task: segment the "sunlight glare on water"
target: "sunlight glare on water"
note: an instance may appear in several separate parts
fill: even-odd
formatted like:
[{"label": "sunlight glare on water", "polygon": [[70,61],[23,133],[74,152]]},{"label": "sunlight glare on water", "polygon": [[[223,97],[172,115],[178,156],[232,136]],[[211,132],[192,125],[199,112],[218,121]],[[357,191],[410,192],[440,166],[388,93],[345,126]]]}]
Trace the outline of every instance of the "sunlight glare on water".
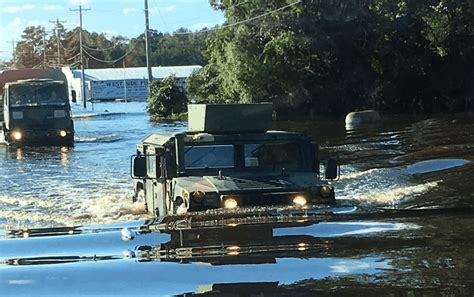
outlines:
[{"label": "sunlight glare on water", "polygon": [[[133,188],[130,176],[130,157],[135,151],[135,145],[150,133],[185,129],[186,125],[180,122],[156,124],[150,123],[145,112],[145,103],[131,102],[133,103],[102,103],[94,105],[94,112],[97,116],[79,117],[75,119],[76,143],[74,147],[35,147],[15,148],[0,146],[0,225],[9,223],[14,225],[33,226],[72,225],[98,223],[109,223],[119,220],[128,220],[147,216],[143,215],[143,205],[132,203]],[[84,111],[75,106],[73,112],[77,115]]]}]

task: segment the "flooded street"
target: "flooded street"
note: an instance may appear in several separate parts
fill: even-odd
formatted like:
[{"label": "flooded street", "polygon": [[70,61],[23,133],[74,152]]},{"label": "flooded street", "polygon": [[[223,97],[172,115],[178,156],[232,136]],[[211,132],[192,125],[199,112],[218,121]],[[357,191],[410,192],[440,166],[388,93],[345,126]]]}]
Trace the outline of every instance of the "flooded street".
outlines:
[{"label": "flooded street", "polygon": [[133,190],[130,174],[130,156],[135,153],[135,145],[150,133],[186,130],[186,122],[150,123],[141,103],[104,103],[93,106],[99,116],[79,115],[75,118],[76,144],[73,148],[12,148],[0,145],[0,292],[5,296],[158,296],[162,295],[291,296],[321,295],[420,296],[474,296],[474,290],[474,119],[472,114],[426,116],[422,118],[394,116],[386,116],[379,125],[346,130],[343,119],[305,122],[277,122],[273,128],[307,133],[320,144],[321,159],[336,158],[341,165],[341,177],[335,182],[337,206],[297,211],[282,208],[267,210],[263,216],[257,208],[232,214],[209,212],[191,218],[185,216],[156,220],[143,213],[143,205],[131,203]]},{"label": "flooded street", "polygon": [[[94,105],[94,113],[77,114],[75,120],[76,138],[74,147],[39,147],[11,148],[0,145],[0,166],[1,170],[0,189],[0,226],[10,223],[21,226],[46,226],[109,223],[115,221],[117,216],[124,215],[120,220],[133,219],[134,206],[130,203],[132,192],[130,173],[130,156],[135,153],[135,145],[150,133],[185,129],[185,123],[175,123],[155,125],[149,123],[143,103],[107,103]],[[101,116],[91,116],[95,113]]]}]

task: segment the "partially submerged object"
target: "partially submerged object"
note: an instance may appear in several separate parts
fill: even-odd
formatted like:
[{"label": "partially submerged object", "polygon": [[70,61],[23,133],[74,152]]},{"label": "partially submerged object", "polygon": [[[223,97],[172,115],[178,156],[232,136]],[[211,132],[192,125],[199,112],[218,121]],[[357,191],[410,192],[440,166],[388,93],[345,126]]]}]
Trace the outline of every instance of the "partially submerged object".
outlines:
[{"label": "partially submerged object", "polygon": [[380,120],[380,116],[378,112],[373,110],[365,110],[363,111],[359,111],[351,112],[346,116],[345,120],[346,128],[350,129],[356,127],[360,125],[375,123],[379,122]]},{"label": "partially submerged object", "polygon": [[59,70],[44,70],[26,69],[20,70],[6,71],[0,74],[0,142],[16,146],[31,145],[72,145],[74,138],[74,129],[70,109],[66,76]]},{"label": "partially submerged object", "polygon": [[[272,104],[209,105],[200,104],[188,106],[189,120],[188,132],[164,135],[153,134],[145,138],[143,143],[137,145],[137,153],[132,159],[132,176],[134,180],[135,195],[134,200],[144,197],[147,211],[157,216],[220,208],[232,209],[237,207],[290,205],[301,208],[320,203],[330,204],[335,203],[334,187],[326,180],[321,180],[319,169],[318,148],[307,136],[298,133],[278,131],[267,131],[271,126]],[[326,169],[326,179],[336,179],[338,174],[337,164],[330,160]]]}]

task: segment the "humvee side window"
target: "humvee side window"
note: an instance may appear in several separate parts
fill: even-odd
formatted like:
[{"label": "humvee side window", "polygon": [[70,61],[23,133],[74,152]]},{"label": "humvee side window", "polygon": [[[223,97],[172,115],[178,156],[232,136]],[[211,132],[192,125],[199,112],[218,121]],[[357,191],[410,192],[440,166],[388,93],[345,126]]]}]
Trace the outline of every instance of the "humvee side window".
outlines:
[{"label": "humvee side window", "polygon": [[244,147],[245,167],[250,168],[258,168],[264,170],[279,170],[283,169],[291,171],[296,171],[302,167],[302,156],[300,148],[297,143],[267,143],[265,144],[245,144]]},{"label": "humvee side window", "polygon": [[233,145],[203,145],[201,146],[185,146],[184,150],[185,152],[185,169],[220,168],[234,168],[234,149]]},{"label": "humvee side window", "polygon": [[3,121],[3,111],[4,107],[3,102],[4,98],[3,100],[3,95],[1,95],[0,98],[0,122]]},{"label": "humvee side window", "polygon": [[147,175],[153,178],[159,178],[161,174],[161,172],[158,164],[159,160],[159,156],[153,155],[148,155],[147,157],[148,159],[146,163],[147,165]]}]

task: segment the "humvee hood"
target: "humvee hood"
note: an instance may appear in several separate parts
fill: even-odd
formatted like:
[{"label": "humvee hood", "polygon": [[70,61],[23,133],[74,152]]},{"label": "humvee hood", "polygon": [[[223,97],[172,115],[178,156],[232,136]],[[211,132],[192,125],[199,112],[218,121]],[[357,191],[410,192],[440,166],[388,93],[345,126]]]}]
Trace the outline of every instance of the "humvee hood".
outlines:
[{"label": "humvee hood", "polygon": [[225,192],[241,192],[254,191],[263,192],[292,190],[301,187],[314,185],[316,181],[313,174],[297,174],[297,176],[288,177],[286,176],[271,176],[233,177],[225,176],[221,178],[214,176],[192,177],[178,178],[177,185],[189,191],[195,191],[200,190],[206,192],[216,192],[220,193]]}]

